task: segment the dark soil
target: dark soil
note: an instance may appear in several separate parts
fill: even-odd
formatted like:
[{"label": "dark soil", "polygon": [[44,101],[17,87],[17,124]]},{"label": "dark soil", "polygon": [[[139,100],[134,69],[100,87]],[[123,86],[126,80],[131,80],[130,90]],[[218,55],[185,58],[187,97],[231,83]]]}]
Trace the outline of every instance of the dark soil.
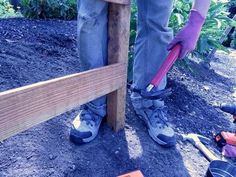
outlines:
[{"label": "dark soil", "polygon": [[[71,122],[78,112],[77,108],[73,110],[8,139],[0,143],[0,177],[45,177],[49,176],[58,177],[70,176],[75,177],[113,177],[133,170],[140,169],[146,177],[169,177],[204,176],[209,163],[205,158],[194,146],[179,139],[175,148],[163,148],[157,144],[149,137],[146,127],[136,116],[130,103],[128,96],[125,129],[115,134],[104,122],[97,138],[91,143],[80,146],[75,145],[69,141],[68,134]],[[0,91],[2,91],[69,74],[79,72],[80,65],[76,49],[76,22],[31,20],[19,19],[0,20]],[[198,59],[189,60],[190,69],[182,66],[174,67],[169,75],[169,87],[173,88],[173,93],[166,101],[169,118],[177,133],[198,133],[212,139],[212,133],[223,130],[234,131],[235,127],[230,116],[213,107],[216,103],[233,101],[232,93],[236,91],[236,52],[232,50],[230,55],[218,53],[218,58],[211,62],[213,69],[209,70],[198,64]],[[213,140],[208,147],[220,158],[220,153]],[[236,164],[232,159],[227,159],[232,163]]]}]

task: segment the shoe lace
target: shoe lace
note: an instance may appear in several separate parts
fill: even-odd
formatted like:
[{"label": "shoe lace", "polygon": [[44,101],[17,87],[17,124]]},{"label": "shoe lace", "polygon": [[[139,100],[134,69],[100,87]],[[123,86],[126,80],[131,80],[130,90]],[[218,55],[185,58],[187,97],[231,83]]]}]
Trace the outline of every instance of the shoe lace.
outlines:
[{"label": "shoe lace", "polygon": [[162,129],[163,128],[167,126],[169,126],[168,124],[168,120],[166,116],[165,115],[164,111],[164,107],[158,107],[154,108],[151,109],[153,109],[153,113],[150,117],[150,122],[155,126],[159,125]]},{"label": "shoe lace", "polygon": [[93,125],[97,123],[96,122],[95,116],[93,112],[86,108],[85,107],[81,114],[81,121],[85,121],[87,125],[91,126],[95,126]]}]

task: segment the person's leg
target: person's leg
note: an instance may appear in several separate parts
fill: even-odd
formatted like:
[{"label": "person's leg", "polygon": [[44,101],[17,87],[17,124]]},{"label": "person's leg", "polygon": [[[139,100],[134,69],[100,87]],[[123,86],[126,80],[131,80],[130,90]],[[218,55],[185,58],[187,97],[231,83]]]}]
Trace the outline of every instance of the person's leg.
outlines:
[{"label": "person's leg", "polygon": [[[173,36],[173,32],[168,26],[169,18],[171,14],[173,0],[137,0],[138,10],[137,34],[135,46],[135,57],[133,71],[133,87],[136,89],[144,89],[150,82],[162,64],[165,59],[167,55],[167,47],[168,43],[172,40]],[[174,131],[166,123],[166,119],[163,113],[162,109],[164,106],[164,102],[159,100],[155,100],[155,101],[144,99],[137,93],[133,92],[131,96],[131,99],[136,112],[140,118],[142,118],[147,124],[149,132],[152,138],[160,144],[168,146],[175,144]],[[166,76],[158,87],[158,89],[164,89],[166,86]]]},{"label": "person's leg", "polygon": [[[78,22],[77,26],[78,34],[78,44],[79,58],[81,62],[83,71],[96,68],[101,67],[107,64],[107,12],[108,4],[102,0],[78,0]],[[82,110],[73,122],[73,126],[71,130],[70,136],[71,140],[77,143],[84,143],[89,142],[95,138],[98,132],[99,127],[101,123],[102,118],[106,115],[106,97],[102,97],[84,105]]]},{"label": "person's leg", "polygon": [[[134,75],[133,79],[135,88],[144,89],[150,82],[155,75],[158,70],[166,57],[168,52],[167,47],[168,43],[172,40],[173,36],[172,28],[171,30],[168,26],[169,19],[172,9],[172,0],[147,0],[145,1],[141,0],[137,0],[138,10],[137,34],[135,46],[135,55],[134,66],[133,71],[134,69]],[[167,82],[162,82],[160,89],[164,89]]]},{"label": "person's leg", "polygon": [[[83,71],[96,68],[101,67],[107,64],[107,3],[102,0],[93,0],[85,1],[81,0],[78,4],[78,38],[79,56]],[[103,117],[104,117],[106,113],[106,109],[105,107],[106,101],[105,97],[95,100],[88,104],[92,109],[94,107],[93,111],[97,111],[95,112]]]}]

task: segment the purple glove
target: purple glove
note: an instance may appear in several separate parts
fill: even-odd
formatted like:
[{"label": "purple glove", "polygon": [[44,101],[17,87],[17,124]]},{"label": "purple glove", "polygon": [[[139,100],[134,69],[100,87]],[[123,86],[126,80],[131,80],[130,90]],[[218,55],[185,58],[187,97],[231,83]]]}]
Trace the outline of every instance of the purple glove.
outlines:
[{"label": "purple glove", "polygon": [[235,158],[236,156],[236,147],[232,145],[227,144],[227,145],[224,146],[222,150],[222,155],[224,155],[226,157],[230,157]]},{"label": "purple glove", "polygon": [[192,9],[190,13],[188,22],[185,25],[177,34],[170,44],[168,45],[167,49],[170,50],[178,43],[182,46],[179,58],[184,58],[186,55],[187,54],[195,49],[198,39],[200,35],[201,30],[204,23],[205,19],[197,10]]}]

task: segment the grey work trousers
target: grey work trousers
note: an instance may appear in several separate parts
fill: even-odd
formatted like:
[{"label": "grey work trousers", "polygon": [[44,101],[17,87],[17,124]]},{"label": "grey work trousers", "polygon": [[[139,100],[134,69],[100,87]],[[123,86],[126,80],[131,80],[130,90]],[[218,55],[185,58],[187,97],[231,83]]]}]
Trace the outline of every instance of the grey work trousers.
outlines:
[{"label": "grey work trousers", "polygon": [[[168,26],[169,19],[172,9],[173,0],[137,0],[138,11],[137,28],[137,34],[135,46],[135,56],[133,70],[133,86],[138,89],[143,89],[146,87],[162,64],[167,54],[167,44],[173,39],[173,32]],[[78,39],[79,55],[82,65],[82,70],[87,70],[103,66],[107,64],[107,19],[108,3],[101,0],[78,0]],[[106,97],[101,97],[87,104],[86,105],[95,113],[101,116],[105,116],[106,112]],[[164,89],[166,85],[166,76],[159,86],[159,89]]]}]

